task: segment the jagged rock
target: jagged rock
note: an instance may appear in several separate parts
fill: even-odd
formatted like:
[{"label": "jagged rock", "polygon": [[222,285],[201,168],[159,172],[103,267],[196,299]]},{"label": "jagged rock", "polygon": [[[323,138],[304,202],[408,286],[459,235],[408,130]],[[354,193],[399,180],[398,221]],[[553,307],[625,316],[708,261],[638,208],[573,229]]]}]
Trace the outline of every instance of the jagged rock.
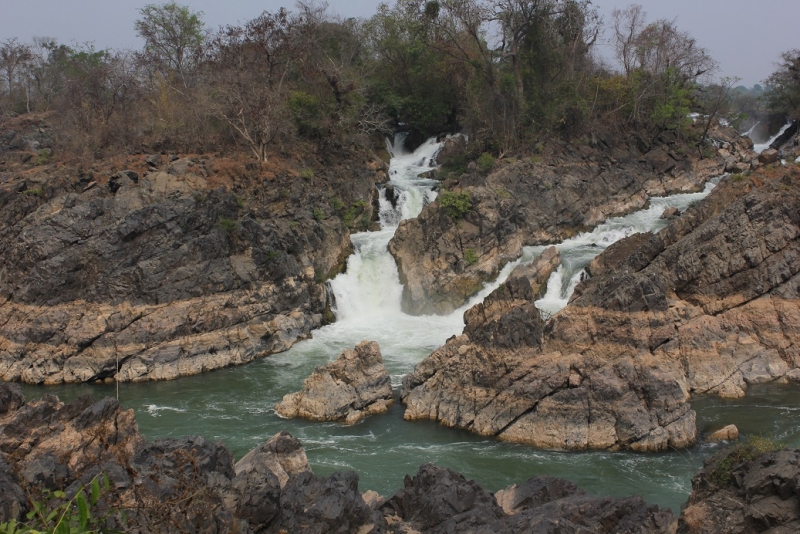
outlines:
[{"label": "jagged rock", "polygon": [[692,492],[679,520],[678,532],[682,534],[698,534],[768,532],[778,534],[800,532],[800,451],[785,450],[773,452],[761,452],[751,444],[745,443],[729,448],[706,460],[703,469],[692,479]]},{"label": "jagged rock", "polygon": [[708,441],[730,441],[738,439],[739,435],[739,429],[734,425],[727,425],[721,429],[714,432],[708,436]]},{"label": "jagged rock", "polygon": [[509,348],[524,346],[538,346],[544,326],[539,310],[532,303],[545,293],[548,279],[561,263],[560,257],[555,247],[549,247],[535,260],[529,264],[516,267],[504,284],[492,293],[481,303],[469,309],[464,315],[466,325],[464,331],[473,341],[492,343],[498,347]]},{"label": "jagged rock", "polygon": [[436,155],[436,160],[437,164],[447,166],[457,163],[466,159],[467,151],[467,139],[462,135],[458,135],[449,138],[445,141],[441,148]]},{"label": "jagged rock", "polygon": [[[489,280],[494,279],[504,265],[520,256],[524,245],[538,245],[562,240],[599,224],[611,216],[623,215],[644,207],[649,197],[700,190],[708,179],[724,173],[726,158],[720,156],[697,160],[695,155],[677,156],[665,140],[654,146],[639,146],[635,139],[619,139],[582,146],[555,143],[543,162],[522,159],[511,162],[501,161],[487,177],[473,171],[443,185],[450,189],[458,188],[471,197],[471,208],[462,218],[454,221],[436,201],[425,207],[418,218],[402,222],[389,244],[389,250],[397,262],[403,288],[402,309],[411,314],[448,314],[461,306]],[[733,130],[716,125],[710,135],[714,139],[729,139],[728,159],[749,162],[755,155]]]},{"label": "jagged rock", "polygon": [[454,337],[423,361],[404,379],[402,395],[407,419],[435,419],[446,425],[504,439],[549,448],[572,449],[599,448],[657,451],[688,446],[696,440],[695,414],[688,402],[691,394],[708,393],[734,397],[743,395],[747,385],[779,379],[800,365],[800,172],[788,169],[776,178],[766,174],[720,184],[706,199],[657,234],[635,235],[608,248],[586,269],[593,275],[578,286],[568,306],[548,321],[538,344],[507,347],[502,339],[481,334],[494,320],[471,311],[465,315],[478,319],[460,336]]},{"label": "jagged rock", "polygon": [[317,368],[304,382],[304,387],[302,391],[286,395],[276,407],[277,412],[286,417],[302,417],[314,420],[329,421],[343,420],[350,425],[369,415],[385,412],[392,401],[391,380],[384,366],[379,346],[376,342],[363,341],[352,350],[345,349],[336,360]]},{"label": "jagged rock", "polygon": [[453,532],[466,532],[504,517],[502,509],[498,506],[492,494],[480,487],[475,481],[467,480],[457,472],[430,464],[422,465],[414,478],[406,476],[403,489],[397,492],[384,506],[384,514],[399,516],[403,521],[413,528],[422,532],[438,533]]}]

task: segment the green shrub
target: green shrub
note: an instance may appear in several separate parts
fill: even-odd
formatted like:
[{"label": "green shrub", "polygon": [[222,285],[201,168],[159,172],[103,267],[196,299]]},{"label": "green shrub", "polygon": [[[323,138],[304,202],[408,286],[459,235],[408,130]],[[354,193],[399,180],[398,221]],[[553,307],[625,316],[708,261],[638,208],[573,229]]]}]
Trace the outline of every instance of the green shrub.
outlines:
[{"label": "green shrub", "polygon": [[245,206],[245,202],[243,197],[237,195],[236,197],[236,201],[237,207],[242,208]]},{"label": "green shrub", "polygon": [[487,153],[483,153],[477,160],[477,164],[478,168],[481,172],[485,174],[490,172],[494,168],[495,164],[495,158],[491,154]]},{"label": "green shrub", "polygon": [[312,213],[314,219],[318,221],[325,219],[325,212],[320,208],[313,208]]},{"label": "green shrub", "polygon": [[477,262],[478,258],[478,257],[474,249],[468,248],[464,250],[464,258],[467,264],[471,265]]},{"label": "green shrub", "polygon": [[458,220],[464,217],[472,208],[472,202],[471,195],[467,192],[463,192],[457,193],[442,189],[439,194],[438,199],[439,204],[452,219]]},{"label": "green shrub", "polygon": [[343,209],[344,209],[344,203],[337,197],[332,197],[330,203],[334,210],[339,211]]},{"label": "green shrub", "polygon": [[306,180],[310,180],[310,179],[314,178],[315,175],[313,169],[309,168],[305,168],[300,171],[300,177]]},{"label": "green shrub", "polygon": [[40,196],[44,193],[42,187],[38,186],[36,187],[30,188],[23,191],[22,190],[22,194],[26,195],[35,196]]},{"label": "green shrub", "polygon": [[498,198],[505,199],[507,199],[511,197],[511,195],[509,191],[503,187],[500,187],[495,190],[495,194],[496,194]]},{"label": "green shrub", "polygon": [[97,514],[95,508],[103,493],[109,491],[110,485],[107,475],[95,476],[86,486],[82,486],[72,498],[67,501],[65,492],[59,490],[55,491],[43,490],[42,499],[32,503],[32,508],[26,516],[26,523],[19,523],[15,520],[0,524],[0,534],[85,534],[108,531],[105,527],[107,518],[117,512],[113,510],[104,510],[102,514]]},{"label": "green shrub", "polygon": [[218,226],[223,230],[230,233],[235,230],[237,226],[237,222],[231,218],[220,217],[218,220]]},{"label": "green shrub", "polygon": [[735,446],[728,452],[726,457],[717,463],[712,470],[708,473],[710,482],[718,488],[725,488],[732,480],[733,470],[740,464],[751,461],[765,453],[772,452],[783,448],[783,444],[768,437],[758,436],[751,436],[746,443],[742,443]]},{"label": "green shrub", "polygon": [[51,158],[51,151],[48,149],[39,150],[37,156],[33,160],[33,165],[44,165],[49,163]]},{"label": "green shrub", "polygon": [[745,178],[743,174],[739,173],[735,174],[734,173],[731,177],[731,181],[733,182],[737,182],[741,181]]}]

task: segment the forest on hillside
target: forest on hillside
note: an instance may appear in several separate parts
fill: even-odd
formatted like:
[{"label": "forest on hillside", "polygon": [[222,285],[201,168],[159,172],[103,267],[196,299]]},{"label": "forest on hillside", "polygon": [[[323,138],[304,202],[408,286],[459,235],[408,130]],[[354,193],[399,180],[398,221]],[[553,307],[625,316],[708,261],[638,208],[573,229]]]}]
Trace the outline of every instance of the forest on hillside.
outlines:
[{"label": "forest on hillside", "polygon": [[[174,2],[146,5],[132,30],[145,41],[141,51],[96,49],[92,44],[67,45],[43,36],[28,44],[11,37],[0,44],[0,116],[47,113],[61,133],[56,150],[81,158],[97,158],[111,151],[168,150],[190,152],[243,148],[263,162],[271,151],[300,139],[319,144],[362,142],[376,133],[406,127],[419,139],[447,131],[467,131],[480,150],[500,155],[509,151],[535,150],[545,136],[575,137],[598,128],[634,129],[654,136],[666,129],[685,130],[690,110],[705,115],[708,121],[723,115],[735,120],[765,109],[800,117],[800,50],[786,51],[762,95],[735,87],[737,79],[715,79],[716,63],[695,39],[667,20],[649,21],[641,6],[632,5],[603,22],[589,0],[399,0],[392,6],[384,4],[368,19],[341,19],[322,3],[300,1],[292,11],[265,12],[242,24],[211,29],[201,14]],[[611,67],[599,58],[594,49],[603,30],[612,40],[617,65]],[[703,144],[703,135],[692,141]]]}]

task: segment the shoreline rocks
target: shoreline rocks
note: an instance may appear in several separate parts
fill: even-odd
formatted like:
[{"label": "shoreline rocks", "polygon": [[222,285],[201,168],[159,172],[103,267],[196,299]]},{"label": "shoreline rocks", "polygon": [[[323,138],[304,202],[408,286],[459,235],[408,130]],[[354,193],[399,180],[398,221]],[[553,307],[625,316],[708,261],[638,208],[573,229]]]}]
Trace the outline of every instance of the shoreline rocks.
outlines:
[{"label": "shoreline rocks", "polygon": [[348,424],[353,424],[367,416],[386,412],[392,401],[391,381],[383,362],[378,342],[363,341],[352,350],[346,349],[333,361],[316,369],[304,382],[303,391],[287,394],[275,408],[277,413],[287,418],[300,417],[320,421],[343,421]]}]

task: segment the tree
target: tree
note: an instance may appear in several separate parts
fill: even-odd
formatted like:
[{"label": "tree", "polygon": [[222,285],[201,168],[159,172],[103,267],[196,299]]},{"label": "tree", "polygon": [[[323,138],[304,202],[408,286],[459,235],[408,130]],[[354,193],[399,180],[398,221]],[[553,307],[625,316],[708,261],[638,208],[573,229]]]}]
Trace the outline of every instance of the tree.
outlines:
[{"label": "tree", "polygon": [[766,99],[767,105],[772,111],[785,113],[795,120],[800,120],[800,49],[792,49],[781,54],[781,60],[777,65],[777,70],[764,82],[767,86]]},{"label": "tree", "polygon": [[211,43],[205,65],[212,91],[211,109],[216,116],[227,123],[248,145],[253,153],[260,162],[267,162],[267,147],[288,129],[289,121],[286,99],[287,94],[285,82],[292,62],[296,57],[293,39],[294,22],[285,8],[276,13],[266,12],[242,26],[229,26],[221,30]]},{"label": "tree", "polygon": [[0,67],[7,89],[7,93],[10,100],[14,99],[15,87],[20,85],[18,78],[20,72],[28,62],[32,59],[32,55],[30,47],[22,43],[18,43],[16,38],[5,40],[0,46]]},{"label": "tree", "polygon": [[134,26],[138,36],[142,37],[145,41],[144,56],[153,63],[156,69],[166,78],[175,73],[185,87],[187,83],[187,75],[198,59],[201,46],[204,40],[204,25],[202,19],[202,12],[193,12],[187,7],[179,5],[173,1],[161,5],[149,4],[140,10],[142,18],[136,21]]}]

